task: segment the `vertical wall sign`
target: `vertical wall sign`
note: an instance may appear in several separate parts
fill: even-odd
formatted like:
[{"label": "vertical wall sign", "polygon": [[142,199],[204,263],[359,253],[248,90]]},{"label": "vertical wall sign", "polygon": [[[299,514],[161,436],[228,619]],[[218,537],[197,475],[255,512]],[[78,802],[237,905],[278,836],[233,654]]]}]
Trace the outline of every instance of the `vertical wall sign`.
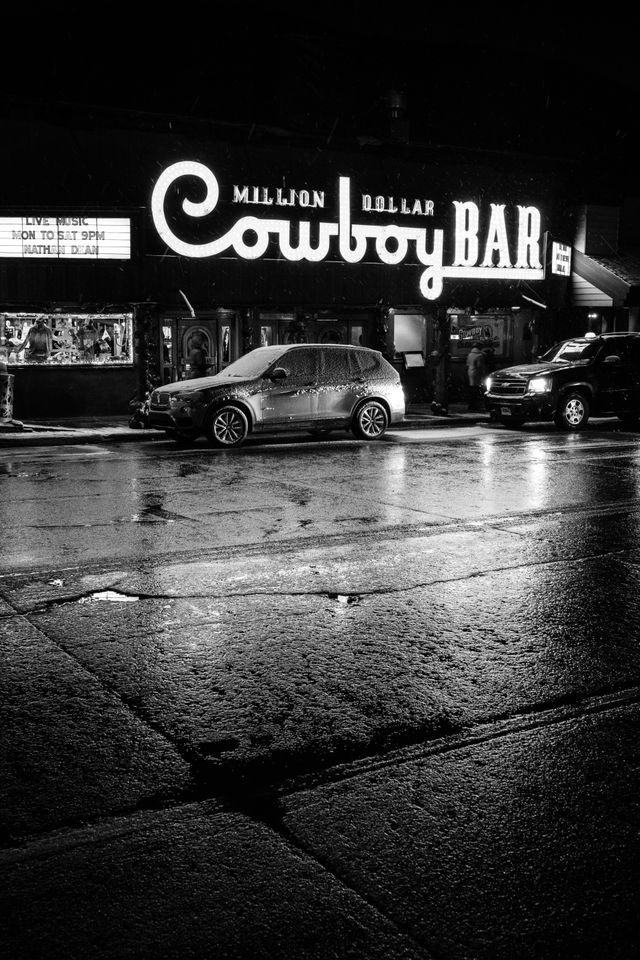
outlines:
[{"label": "vertical wall sign", "polygon": [[553,241],[551,255],[551,270],[552,274],[569,277],[571,272],[571,258],[572,248],[570,246]]}]

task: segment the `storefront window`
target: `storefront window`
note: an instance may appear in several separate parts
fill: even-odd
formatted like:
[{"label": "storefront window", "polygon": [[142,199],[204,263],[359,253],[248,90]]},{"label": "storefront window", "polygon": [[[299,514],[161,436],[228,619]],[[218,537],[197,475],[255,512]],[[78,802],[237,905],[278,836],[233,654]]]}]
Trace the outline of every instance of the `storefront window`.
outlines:
[{"label": "storefront window", "polygon": [[396,355],[407,353],[426,352],[426,321],[424,316],[420,314],[394,314],[394,351]]},{"label": "storefront window", "polygon": [[349,343],[356,345],[364,345],[365,342],[364,337],[364,325],[352,323],[349,326]]},{"label": "storefront window", "polygon": [[485,314],[481,315],[467,314],[456,315],[454,313],[451,317],[451,330],[450,337],[454,353],[466,356],[475,342],[481,343],[484,349],[491,350],[493,356],[500,356],[505,355],[510,316],[501,314]]},{"label": "storefront window", "polygon": [[364,326],[360,323],[349,323],[349,343],[353,343],[358,347],[364,346]]},{"label": "storefront window", "polygon": [[172,331],[170,326],[163,325],[162,329],[163,333],[163,364],[171,365],[172,359],[173,346],[172,341]]},{"label": "storefront window", "polygon": [[230,355],[230,348],[231,328],[227,325],[221,325],[221,362],[224,366],[229,363],[231,358]]},{"label": "storefront window", "polygon": [[5,318],[5,343],[8,362],[14,364],[30,363],[63,364],[115,364],[132,363],[132,314],[67,314],[6,313]]}]

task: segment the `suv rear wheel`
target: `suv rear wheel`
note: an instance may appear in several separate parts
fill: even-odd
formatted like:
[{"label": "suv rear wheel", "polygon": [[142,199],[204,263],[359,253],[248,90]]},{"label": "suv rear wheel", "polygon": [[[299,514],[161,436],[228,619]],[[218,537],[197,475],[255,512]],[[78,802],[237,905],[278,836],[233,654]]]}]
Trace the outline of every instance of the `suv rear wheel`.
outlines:
[{"label": "suv rear wheel", "polygon": [[577,391],[574,391],[567,394],[560,399],[554,418],[556,426],[562,429],[576,431],[585,427],[588,421],[590,412],[589,403],[586,397]]},{"label": "suv rear wheel", "polygon": [[248,434],[248,421],[244,412],[238,407],[231,404],[226,404],[214,410],[208,421],[206,431],[207,438],[212,445],[223,448],[235,447],[241,444]]},{"label": "suv rear wheel", "polygon": [[357,438],[365,440],[374,440],[380,438],[386,431],[388,424],[388,418],[387,413],[384,407],[380,402],[371,400],[364,403],[357,410],[351,425],[352,432]]}]

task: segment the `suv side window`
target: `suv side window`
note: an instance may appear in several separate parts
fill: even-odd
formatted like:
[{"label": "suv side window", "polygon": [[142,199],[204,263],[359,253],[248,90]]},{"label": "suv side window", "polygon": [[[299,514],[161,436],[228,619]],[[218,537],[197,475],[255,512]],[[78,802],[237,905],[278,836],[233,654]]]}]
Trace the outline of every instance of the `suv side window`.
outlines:
[{"label": "suv side window", "polygon": [[325,382],[346,382],[351,379],[352,375],[349,362],[349,353],[351,352],[346,349],[322,349],[322,375]]},{"label": "suv side window", "polygon": [[302,348],[290,351],[280,358],[277,365],[285,368],[288,372],[288,380],[293,381],[300,384],[307,385],[317,380],[318,374],[318,356],[315,350]]},{"label": "suv side window", "polygon": [[621,361],[628,361],[630,358],[630,345],[629,340],[621,338],[619,339],[606,341],[603,348],[600,358],[601,361],[610,356],[619,356]]},{"label": "suv side window", "polygon": [[368,377],[378,374],[381,370],[380,358],[376,353],[361,351],[354,351],[360,370],[361,375]]},{"label": "suv side window", "polygon": [[345,348],[334,350],[323,350],[323,378],[328,382],[339,382],[343,383],[353,381],[354,379],[361,380],[364,372],[360,362],[361,353],[355,349]]}]

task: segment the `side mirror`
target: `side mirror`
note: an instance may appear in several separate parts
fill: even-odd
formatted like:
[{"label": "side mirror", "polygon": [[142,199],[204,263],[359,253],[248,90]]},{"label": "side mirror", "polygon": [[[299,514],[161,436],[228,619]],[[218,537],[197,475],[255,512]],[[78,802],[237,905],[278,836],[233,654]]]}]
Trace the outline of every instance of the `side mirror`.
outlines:
[{"label": "side mirror", "polygon": [[276,367],[278,368],[274,368],[269,377],[272,381],[276,381],[284,379],[288,376],[287,370],[281,367]]},{"label": "side mirror", "polygon": [[609,355],[604,359],[603,363],[608,364],[615,363],[619,363],[621,358],[617,355]]}]

